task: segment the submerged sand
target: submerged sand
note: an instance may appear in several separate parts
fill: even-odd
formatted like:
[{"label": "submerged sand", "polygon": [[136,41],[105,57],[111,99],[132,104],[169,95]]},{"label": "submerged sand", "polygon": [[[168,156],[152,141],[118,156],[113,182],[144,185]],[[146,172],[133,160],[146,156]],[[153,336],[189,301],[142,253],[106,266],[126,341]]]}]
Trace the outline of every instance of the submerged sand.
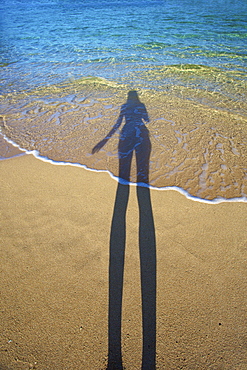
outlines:
[{"label": "submerged sand", "polygon": [[[52,165],[41,161],[29,154],[16,158],[0,161],[1,173],[1,278],[0,370],[51,369],[56,370],[105,369],[107,364],[108,308],[108,275],[110,230],[117,184],[107,173],[94,173],[77,167]],[[192,201],[175,191],[165,191],[151,190],[151,197],[156,238],[157,262],[157,357],[157,369],[234,369],[243,370],[247,368],[246,327],[246,307],[247,203],[233,202],[217,204],[208,204]],[[139,214],[135,187],[131,187],[127,216],[127,233],[124,284],[122,342],[123,362],[126,369],[140,369],[142,340],[141,327],[141,304],[139,268],[138,235]]]}]

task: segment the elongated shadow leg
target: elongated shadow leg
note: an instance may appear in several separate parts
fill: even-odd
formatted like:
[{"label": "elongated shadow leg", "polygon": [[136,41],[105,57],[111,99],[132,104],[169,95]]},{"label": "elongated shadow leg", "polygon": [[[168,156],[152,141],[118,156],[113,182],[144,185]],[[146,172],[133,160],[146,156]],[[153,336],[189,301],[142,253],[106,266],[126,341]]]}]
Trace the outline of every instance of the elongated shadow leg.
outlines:
[{"label": "elongated shadow leg", "polygon": [[141,187],[137,186],[137,193],[139,208],[140,219],[139,220],[139,240],[140,256],[141,278],[142,302],[142,316],[143,338],[142,367],[142,370],[154,370],[156,361],[156,246],[154,222],[153,217],[150,194],[150,189],[146,187]]},{"label": "elongated shadow leg", "polygon": [[112,220],[110,240],[110,253],[109,276],[109,299],[108,322],[108,369],[123,369],[122,364],[121,341],[121,323],[122,307],[123,285],[124,262],[126,235],[126,212],[129,195],[129,185],[118,184],[113,216]]}]

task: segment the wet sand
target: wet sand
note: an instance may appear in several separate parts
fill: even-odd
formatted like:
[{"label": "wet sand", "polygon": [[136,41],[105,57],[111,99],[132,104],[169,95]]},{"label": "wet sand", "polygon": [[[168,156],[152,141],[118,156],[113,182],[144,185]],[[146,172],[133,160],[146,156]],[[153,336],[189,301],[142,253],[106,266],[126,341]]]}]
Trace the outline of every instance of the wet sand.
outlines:
[{"label": "wet sand", "polygon": [[[155,187],[177,186],[184,189],[192,196],[210,200],[221,197],[226,199],[246,197],[247,193],[247,148],[247,124],[245,103],[231,100],[218,93],[191,89],[179,89],[174,86],[165,91],[139,90],[140,99],[146,106],[150,121],[147,126],[152,146],[150,161],[150,184]],[[91,156],[92,148],[107,135],[115,123],[119,115],[121,105],[126,102],[127,93],[129,89],[125,86],[113,84],[106,80],[89,78],[76,81],[72,83],[54,85],[27,93],[7,96],[3,99],[3,114],[0,118],[0,126],[2,133],[26,150],[37,150],[41,156],[47,157],[55,161],[61,161],[84,164],[89,168],[109,171],[118,176],[118,133],[115,133],[100,152]],[[135,160],[133,161],[131,181],[136,182]]]},{"label": "wet sand", "polygon": [[[1,287],[0,370],[22,370],[31,369],[46,370],[105,369],[107,364],[109,238],[117,184],[107,173],[95,173],[77,167],[52,165],[41,161],[30,155],[0,161],[1,177]],[[208,204],[192,201],[175,191],[165,191],[151,190],[151,197],[156,238],[157,264],[157,365],[156,369],[234,369],[243,370],[247,368],[246,328],[246,303],[247,203],[235,202]],[[127,213],[127,232],[124,283],[122,343],[123,362],[126,369],[141,369],[141,305],[138,236],[139,213],[135,186],[131,189]]]}]

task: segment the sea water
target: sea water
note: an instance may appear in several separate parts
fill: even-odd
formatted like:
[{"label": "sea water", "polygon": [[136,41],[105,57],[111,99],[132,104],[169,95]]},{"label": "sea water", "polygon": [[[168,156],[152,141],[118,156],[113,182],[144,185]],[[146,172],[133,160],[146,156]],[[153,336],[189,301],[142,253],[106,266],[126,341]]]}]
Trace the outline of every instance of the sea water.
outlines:
[{"label": "sea water", "polygon": [[[247,194],[247,111],[246,88],[247,64],[247,2],[243,0],[166,0],[141,0],[137,1],[115,0],[45,0],[3,0],[0,5],[1,17],[1,52],[0,56],[1,100],[1,132],[25,150],[35,150],[39,155],[59,162],[78,163],[93,169],[109,171],[116,176],[118,172],[118,160],[117,156],[118,134],[114,136],[99,153],[91,155],[93,146],[103,138],[115,123],[121,106],[125,101],[129,90],[136,89],[141,100],[146,106],[151,121],[148,125],[152,147],[150,162],[150,184],[158,188],[175,186],[185,190],[191,195],[202,199],[231,198],[244,198]],[[132,181],[135,181],[135,164],[133,160]]]}]

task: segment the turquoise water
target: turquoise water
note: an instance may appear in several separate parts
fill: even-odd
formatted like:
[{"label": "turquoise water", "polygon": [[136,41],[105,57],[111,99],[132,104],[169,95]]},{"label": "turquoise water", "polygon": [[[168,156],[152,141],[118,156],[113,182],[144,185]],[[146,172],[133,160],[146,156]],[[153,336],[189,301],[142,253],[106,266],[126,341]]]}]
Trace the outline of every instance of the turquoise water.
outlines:
[{"label": "turquoise water", "polygon": [[[1,76],[3,92],[19,91],[43,85],[58,83],[68,79],[75,79],[90,75],[126,83],[147,85],[146,79],[140,79],[138,72],[145,66],[146,70],[156,66],[185,65],[200,65],[232,71],[241,79],[246,78],[247,58],[247,2],[243,0],[221,0],[217,1],[203,0],[134,1],[62,0],[33,1],[3,0],[0,5],[1,17]],[[163,83],[181,83],[175,74],[164,79]],[[221,88],[207,80],[208,87],[212,89]]]},{"label": "turquoise water", "polygon": [[[130,89],[136,89],[150,116],[149,130],[152,147],[150,162],[150,184],[156,187],[176,186],[186,190],[189,194],[203,199],[228,198],[245,198],[247,194],[247,41],[247,0],[183,0],[142,0],[138,1],[112,0],[49,0],[45,1],[31,0],[3,0],[0,5],[1,19],[1,51],[0,55],[1,107],[0,125],[3,134],[24,149],[37,151],[42,156],[53,160],[81,164],[93,169],[107,170],[116,175],[118,166],[117,155],[118,135],[114,136],[96,156],[91,154],[93,146],[104,137],[114,123]],[[133,173],[132,181],[136,181]]]}]

